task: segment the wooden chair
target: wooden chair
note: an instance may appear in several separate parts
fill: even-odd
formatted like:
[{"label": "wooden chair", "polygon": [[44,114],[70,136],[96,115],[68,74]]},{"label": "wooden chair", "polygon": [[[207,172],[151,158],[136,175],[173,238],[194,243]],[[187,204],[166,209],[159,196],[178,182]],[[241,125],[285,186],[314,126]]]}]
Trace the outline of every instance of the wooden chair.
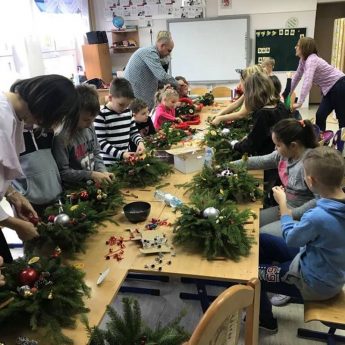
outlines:
[{"label": "wooden chair", "polygon": [[202,96],[208,92],[208,89],[205,87],[195,87],[197,88],[193,88],[190,90],[190,94],[192,95],[195,95]]},{"label": "wooden chair", "polygon": [[245,333],[245,345],[251,345],[258,344],[259,307],[260,291],[260,283],[257,278],[253,278],[245,285],[234,285],[223,292],[210,306],[199,322],[190,339],[185,345],[233,344],[237,344],[238,342],[242,313],[242,309],[246,309]]},{"label": "wooden chair", "polygon": [[311,339],[321,341],[327,341],[327,345],[336,344],[336,340],[342,343],[345,341],[345,336],[335,335],[337,329],[345,330],[345,292],[344,290],[336,296],[328,300],[311,302],[312,301],[305,302],[304,307],[304,322],[319,321],[328,327],[330,327],[328,333],[315,331],[307,329],[299,328],[297,334],[299,338]]},{"label": "wooden chair", "polygon": [[225,86],[217,86],[219,87],[215,87],[212,89],[212,93],[214,97],[230,97],[231,95],[231,89]]}]

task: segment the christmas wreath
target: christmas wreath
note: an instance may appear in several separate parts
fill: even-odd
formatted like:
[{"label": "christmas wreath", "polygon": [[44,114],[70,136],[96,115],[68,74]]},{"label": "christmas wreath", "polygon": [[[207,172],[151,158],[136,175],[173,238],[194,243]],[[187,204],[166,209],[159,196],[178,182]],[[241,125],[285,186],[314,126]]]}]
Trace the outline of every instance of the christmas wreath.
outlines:
[{"label": "christmas wreath", "polygon": [[180,104],[175,110],[176,112],[176,116],[180,118],[185,122],[186,122],[190,125],[196,125],[200,124],[200,117],[196,112],[201,110],[203,105],[201,103],[197,106],[194,105],[192,100],[188,98],[182,98],[179,100]]},{"label": "christmas wreath", "polygon": [[97,228],[106,220],[112,221],[112,218],[123,203],[123,197],[119,189],[119,183],[115,182],[101,185],[95,184],[91,181],[80,189],[66,192],[63,203],[46,208],[44,218],[36,222],[37,228],[40,236],[25,243],[25,253],[35,253],[40,252],[43,248],[48,250],[57,246],[61,248],[66,256],[73,257],[75,253],[80,252],[85,250],[85,240],[92,234],[97,232]]},{"label": "christmas wreath", "polygon": [[243,165],[230,165],[223,164],[222,166],[218,165],[213,167],[205,166],[201,172],[193,177],[192,181],[181,186],[187,188],[191,193],[191,200],[207,195],[211,195],[213,199],[218,199],[219,201],[228,200],[235,201],[239,203],[243,203],[251,201],[256,201],[257,198],[261,198],[263,193],[259,187],[259,181],[247,172],[247,168]]},{"label": "christmas wreath", "polygon": [[160,181],[162,177],[170,174],[173,170],[171,166],[167,163],[153,156],[149,153],[141,156],[132,156],[127,160],[120,161],[116,164],[111,167],[111,172],[113,172],[118,180],[119,180],[127,187],[143,187],[156,184]]},{"label": "christmas wreath", "polygon": [[180,142],[193,134],[196,130],[192,130],[189,126],[182,128],[184,129],[178,129],[179,125],[167,122],[162,125],[162,129],[155,134],[151,136],[145,137],[145,144],[148,149],[165,150],[170,149],[172,145],[174,145]]},{"label": "christmas wreath", "polygon": [[212,199],[212,195],[195,196],[193,203],[188,205],[184,204],[177,210],[181,212],[181,215],[174,224],[174,232],[173,243],[190,247],[203,253],[209,259],[213,259],[223,257],[238,261],[241,256],[246,256],[250,253],[251,244],[255,241],[244,227],[250,217],[257,217],[251,210],[238,211],[234,203],[227,201],[221,201]]},{"label": "christmas wreath", "polygon": [[188,340],[189,336],[180,324],[180,322],[185,313],[182,313],[175,319],[165,326],[158,325],[154,330],[145,325],[142,320],[140,306],[137,300],[126,298],[122,298],[123,312],[123,318],[110,306],[107,307],[107,313],[110,319],[106,326],[106,330],[102,330],[97,327],[90,328],[86,320],[84,320],[90,336],[90,345],[104,345],[108,344],[131,345],[135,344],[146,345],[152,345],[156,344],[165,345],[179,345]]},{"label": "christmas wreath", "polygon": [[37,257],[27,258],[20,258],[5,266],[6,285],[0,288],[0,331],[12,324],[27,324],[31,329],[35,330],[39,327],[44,327],[46,344],[56,345],[67,344],[73,344],[72,340],[62,334],[61,327],[74,327],[77,314],[88,312],[88,309],[84,306],[83,297],[89,295],[89,289],[83,281],[84,273],[78,269],[72,266],[62,265],[59,255],[59,251],[55,251],[49,259],[44,259]]},{"label": "christmas wreath", "polygon": [[214,101],[214,97],[212,93],[205,93],[205,94],[196,98],[195,101],[196,104],[203,104],[203,106],[208,106],[213,105]]}]

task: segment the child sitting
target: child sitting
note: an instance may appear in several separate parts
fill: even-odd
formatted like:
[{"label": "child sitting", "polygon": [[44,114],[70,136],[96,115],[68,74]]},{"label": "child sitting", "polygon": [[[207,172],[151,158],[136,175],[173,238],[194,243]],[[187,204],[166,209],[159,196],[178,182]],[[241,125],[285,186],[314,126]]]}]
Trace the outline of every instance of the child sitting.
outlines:
[{"label": "child sitting", "polygon": [[262,67],[265,72],[268,76],[272,76],[275,65],[275,59],[271,57],[263,57],[261,64]]},{"label": "child sitting", "polygon": [[187,80],[182,76],[176,76],[175,78],[177,81],[179,85],[179,88],[178,92],[179,94],[179,98],[188,98],[189,84]]},{"label": "child sitting", "polygon": [[153,119],[154,126],[156,130],[160,129],[163,123],[168,122],[182,122],[182,120],[175,117],[175,108],[179,100],[179,96],[176,90],[170,87],[168,87],[159,92],[156,98],[160,99],[160,103],[157,105]]},{"label": "child sitting", "polygon": [[93,124],[95,118],[99,111],[99,101],[97,91],[91,86],[85,85],[81,85],[76,88],[79,95],[80,103],[80,113],[77,133],[68,141],[64,133],[61,133],[53,139],[53,154],[59,168],[61,177],[64,184],[71,185],[84,182],[91,179],[95,182],[100,183],[104,181],[109,182],[113,179],[113,174],[107,172],[106,168],[100,155],[100,150]]},{"label": "child sitting", "polygon": [[[152,135],[156,133],[151,117],[149,116],[149,112],[147,104],[143,101],[139,99],[134,99],[130,105],[130,108],[132,112],[136,126],[140,134],[143,138],[147,136]],[[135,152],[137,148],[137,146],[131,141],[130,143],[131,151]]]},{"label": "child sitting", "polygon": [[[143,153],[145,150],[143,140],[138,131],[129,106],[134,98],[133,90],[129,82],[123,78],[115,78],[112,82],[110,88],[109,100],[106,105],[102,108],[99,114],[94,121],[95,129],[101,149],[101,155],[106,166],[110,166],[115,162],[122,159],[127,159],[131,156]],[[137,153],[129,152],[129,144],[131,140],[137,147],[136,152]]]},{"label": "child sitting", "polygon": [[345,262],[343,258],[345,243],[344,229],[345,225],[345,194],[342,189],[342,183],[345,171],[344,159],[338,151],[326,146],[322,146],[309,151],[305,154],[303,161],[305,181],[310,189],[321,196],[315,207],[304,214],[299,222],[295,222],[291,215],[291,211],[287,205],[287,197],[282,187],[273,187],[273,194],[280,207],[282,238],[266,234],[260,234],[259,265],[259,274],[261,281],[260,321],[260,327],[273,332],[277,331],[277,321],[273,316],[271,304],[267,296],[267,292],[279,293],[307,300],[326,300],[338,294],[342,289],[345,282]]}]

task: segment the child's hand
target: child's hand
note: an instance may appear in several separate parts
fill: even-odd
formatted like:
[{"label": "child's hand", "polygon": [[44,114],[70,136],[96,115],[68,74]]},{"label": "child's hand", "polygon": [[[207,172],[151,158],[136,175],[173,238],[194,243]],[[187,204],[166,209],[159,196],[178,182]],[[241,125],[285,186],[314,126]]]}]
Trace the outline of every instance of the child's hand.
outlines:
[{"label": "child's hand", "polygon": [[286,73],[287,78],[292,78],[293,76],[293,72],[290,71]]},{"label": "child's hand", "polygon": [[143,143],[144,142],[140,142],[137,147],[136,154],[138,155],[142,155],[145,151],[145,147]]},{"label": "child's hand", "polygon": [[175,122],[180,123],[184,122],[183,121],[181,118],[176,118]]},{"label": "child's hand", "polygon": [[91,177],[94,182],[100,184],[105,181],[106,182],[111,182],[114,176],[112,173],[104,172],[100,172],[94,171],[91,173]]},{"label": "child's hand", "polygon": [[0,255],[0,286],[6,285],[5,284],[5,278],[1,273],[1,267],[3,264],[3,259]]},{"label": "child's hand", "polygon": [[274,198],[277,203],[281,206],[286,204],[286,196],[284,188],[281,186],[276,186],[272,188]]},{"label": "child's hand", "polygon": [[126,151],[125,153],[124,151],[123,158],[124,160],[128,160],[131,156],[133,156],[137,154],[133,152],[130,152]]},{"label": "child's hand", "polygon": [[293,111],[294,111],[302,106],[302,104],[298,103],[293,103],[290,108],[292,112]]}]

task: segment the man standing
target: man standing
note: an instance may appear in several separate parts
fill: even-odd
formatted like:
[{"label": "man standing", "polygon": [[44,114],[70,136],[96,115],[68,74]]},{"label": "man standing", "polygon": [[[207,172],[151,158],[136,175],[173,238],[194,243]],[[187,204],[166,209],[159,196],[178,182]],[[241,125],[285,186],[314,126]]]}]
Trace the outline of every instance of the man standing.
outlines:
[{"label": "man standing", "polygon": [[175,46],[169,31],[160,31],[157,37],[156,45],[149,47],[141,48],[132,55],[125,69],[124,77],[131,83],[135,97],[140,99],[147,103],[149,108],[152,109],[154,105],[154,95],[157,90],[159,81],[160,81],[166,84],[168,83],[174,86],[178,87],[176,80],[169,74],[165,71],[162,65],[161,59],[168,57]]}]

